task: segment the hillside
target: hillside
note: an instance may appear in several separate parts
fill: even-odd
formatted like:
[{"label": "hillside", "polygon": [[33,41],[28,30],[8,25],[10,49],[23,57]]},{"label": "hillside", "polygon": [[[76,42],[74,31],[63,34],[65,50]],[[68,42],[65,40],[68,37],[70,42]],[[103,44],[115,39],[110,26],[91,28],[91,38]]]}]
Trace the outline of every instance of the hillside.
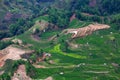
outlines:
[{"label": "hillside", "polygon": [[[111,15],[116,15],[120,12],[119,7],[120,1],[118,0],[110,0],[112,1],[104,0],[84,0],[84,2],[81,1],[83,0],[76,0],[78,1],[72,0],[52,0],[44,0],[46,1],[40,0],[33,0],[35,1],[29,0],[25,0],[27,1],[21,0],[1,0],[0,3],[0,35],[1,33],[0,39],[11,36],[18,35],[23,33],[27,30],[34,24],[32,21],[33,19],[39,17],[37,16],[49,15],[50,21],[51,22],[57,25],[61,28],[62,26],[62,28],[68,25],[69,23],[69,19],[72,15],[72,14],[76,13],[76,17],[82,20],[92,20],[96,22],[99,22],[106,23],[107,20],[107,24],[109,19],[109,21],[114,17]],[[80,13],[86,13],[93,16],[89,16],[83,15]],[[58,19],[57,15],[58,16],[60,17]],[[56,14],[57,16],[55,16]],[[104,17],[105,15],[105,19]]]},{"label": "hillside", "polygon": [[119,7],[120,0],[63,0],[0,0],[0,58],[0,80],[9,80],[20,79],[29,80],[33,79],[48,80],[120,80],[120,22],[120,5]]}]

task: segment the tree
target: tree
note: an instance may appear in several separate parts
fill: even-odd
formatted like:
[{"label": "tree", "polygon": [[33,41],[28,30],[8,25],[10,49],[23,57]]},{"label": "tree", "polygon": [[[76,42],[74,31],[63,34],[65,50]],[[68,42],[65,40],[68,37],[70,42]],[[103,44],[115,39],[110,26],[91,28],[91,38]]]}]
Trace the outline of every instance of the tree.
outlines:
[{"label": "tree", "polygon": [[12,33],[12,35],[16,35],[17,31],[18,30],[16,25],[15,24],[11,24],[10,27],[10,33]]},{"label": "tree", "polygon": [[69,23],[69,19],[71,15],[72,14],[68,12],[63,10],[59,10],[54,8],[50,8],[48,12],[49,16],[50,22],[58,26],[60,27],[58,28],[66,28],[66,27]]}]

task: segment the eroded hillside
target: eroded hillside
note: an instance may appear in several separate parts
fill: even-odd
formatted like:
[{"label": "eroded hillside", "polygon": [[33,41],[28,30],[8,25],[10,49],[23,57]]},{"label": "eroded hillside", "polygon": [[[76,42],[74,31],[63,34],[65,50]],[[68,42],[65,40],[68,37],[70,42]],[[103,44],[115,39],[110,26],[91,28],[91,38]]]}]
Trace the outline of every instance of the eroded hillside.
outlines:
[{"label": "eroded hillside", "polygon": [[119,3],[120,5],[120,0],[63,0],[0,0],[0,80],[9,80],[13,79],[20,80],[18,79],[29,80],[39,80],[37,79],[44,80],[101,80],[120,80],[120,25],[119,27],[120,21],[120,9]]},{"label": "eroded hillside", "polygon": [[95,31],[105,29],[107,29],[111,27],[109,25],[101,24],[91,24],[87,26],[82,28],[74,29],[68,29],[66,33],[66,34],[70,33],[74,34],[72,36],[72,38],[77,38],[80,37],[78,38],[84,37],[91,34]]}]

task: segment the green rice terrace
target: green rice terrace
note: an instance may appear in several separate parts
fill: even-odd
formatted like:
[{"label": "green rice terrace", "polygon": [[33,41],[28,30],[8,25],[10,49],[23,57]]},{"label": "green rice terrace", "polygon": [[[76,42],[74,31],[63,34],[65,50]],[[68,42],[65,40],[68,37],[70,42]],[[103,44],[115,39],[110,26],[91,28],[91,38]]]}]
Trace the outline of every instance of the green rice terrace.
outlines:
[{"label": "green rice terrace", "polygon": [[[68,35],[64,34],[64,31],[59,29],[53,30],[47,30],[42,33],[39,36],[39,30],[38,33],[34,33],[33,29],[40,29],[41,27],[40,25],[46,26],[46,25],[43,24],[47,24],[47,15],[45,19],[45,17],[42,18],[42,17],[35,19],[35,23],[34,26],[24,33],[18,36],[12,37],[12,40],[17,39],[21,40],[22,42],[22,44],[21,46],[19,43],[13,45],[17,45],[22,48],[22,46],[23,45],[31,44],[30,45],[32,46],[26,47],[30,49],[36,50],[39,52],[38,54],[41,52],[45,52],[50,54],[51,56],[46,58],[42,61],[38,61],[31,65],[27,62],[23,63],[26,65],[27,73],[32,79],[36,79],[43,80],[47,78],[51,78],[54,80],[119,80],[120,78],[120,69],[118,66],[120,65],[118,65],[120,61],[120,36],[119,34],[115,32],[111,33],[106,30],[97,31],[90,35],[82,38],[71,39],[71,35]],[[90,22],[80,21],[76,19],[69,24],[70,28],[77,28],[86,26],[93,23],[94,22]],[[38,53],[33,53],[31,58],[31,59],[35,60],[37,58],[36,54]],[[37,22],[42,20],[43,21],[39,26]],[[103,32],[104,32],[104,34],[100,34]],[[77,47],[74,45],[78,45]],[[5,65],[6,67],[8,66],[6,65]]]},{"label": "green rice terrace", "polygon": [[0,58],[0,80],[120,80],[120,8],[119,3],[120,5],[120,0],[63,0],[0,0]]}]

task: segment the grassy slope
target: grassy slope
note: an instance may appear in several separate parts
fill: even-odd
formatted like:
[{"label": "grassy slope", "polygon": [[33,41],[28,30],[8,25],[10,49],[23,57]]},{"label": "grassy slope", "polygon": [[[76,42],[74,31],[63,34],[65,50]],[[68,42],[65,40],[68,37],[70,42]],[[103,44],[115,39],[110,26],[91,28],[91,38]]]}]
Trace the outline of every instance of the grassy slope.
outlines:
[{"label": "grassy slope", "polygon": [[[118,63],[119,65],[120,59],[119,55],[120,51],[119,49],[120,47],[120,36],[117,32],[112,34],[109,33],[109,32],[102,34],[97,34],[95,33],[89,36],[85,37],[81,39],[80,38],[78,39],[73,40],[73,44],[74,43],[85,45],[87,43],[89,43],[89,46],[82,46],[78,51],[74,50],[70,50],[69,52],[64,52],[60,49],[61,43],[61,38],[63,39],[67,39],[68,36],[62,36],[58,37],[58,41],[57,44],[53,45],[49,44],[51,43],[44,40],[45,41],[35,41],[30,37],[31,33],[32,32],[28,31],[23,34],[19,36],[16,37],[19,38],[24,41],[23,42],[31,44],[33,44],[34,48],[37,49],[43,49],[46,51],[51,53],[53,57],[49,58],[54,61],[57,64],[51,65],[47,63],[45,63],[49,66],[59,66],[63,65],[64,66],[68,66],[68,69],[63,67],[63,68],[37,69],[37,74],[35,78],[41,79],[51,76],[56,80],[92,80],[96,78],[96,80],[119,80],[119,75],[120,73],[115,73],[115,71],[113,70],[117,69],[110,64],[113,62]],[[85,23],[87,22],[78,21],[77,19],[73,21],[72,21],[69,26],[72,28],[78,28],[78,27],[90,24],[92,22]],[[53,31],[49,31],[48,33],[43,34],[42,38],[43,37],[44,39],[52,35],[53,35],[54,32]],[[99,71],[97,72],[104,71],[109,71],[109,73],[107,74],[101,74],[86,72],[89,71]],[[69,65],[77,65],[81,63],[85,63],[85,65],[82,65],[78,67],[72,67],[74,68],[69,67]],[[48,18],[46,17],[40,17],[34,20],[35,21],[40,19],[48,20]],[[64,73],[63,75],[58,74],[61,72],[65,72]],[[99,33],[103,32],[107,32],[105,31],[99,31]],[[112,39],[114,39],[116,40],[114,43]],[[44,37],[45,34],[46,37]],[[103,36],[103,38],[100,37]],[[106,65],[103,64],[107,63],[106,64]],[[55,32],[57,32],[56,30]],[[91,56],[90,54],[91,52]],[[40,64],[42,64],[41,62]]]}]

